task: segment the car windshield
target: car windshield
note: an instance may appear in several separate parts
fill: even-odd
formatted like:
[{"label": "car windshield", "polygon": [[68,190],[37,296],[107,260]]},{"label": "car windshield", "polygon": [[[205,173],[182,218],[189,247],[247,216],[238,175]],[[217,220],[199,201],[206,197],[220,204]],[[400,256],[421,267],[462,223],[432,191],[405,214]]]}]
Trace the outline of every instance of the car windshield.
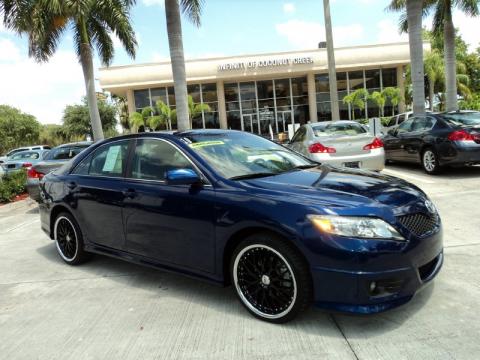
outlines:
[{"label": "car windshield", "polygon": [[332,123],[313,125],[312,128],[316,137],[335,136],[352,136],[366,133],[366,130],[360,124],[348,122],[349,123],[343,123]]},{"label": "car windshield", "polygon": [[466,113],[459,112],[459,113],[444,114],[442,117],[448,122],[454,124],[454,125],[465,126],[480,126],[480,112],[476,112]]},{"label": "car windshield", "polygon": [[317,164],[287,149],[282,146],[258,136],[239,132],[223,133],[195,134],[189,134],[183,138],[193,151],[203,158],[208,164],[224,177],[232,179],[249,178],[273,175],[299,168],[315,167]]},{"label": "car windshield", "polygon": [[34,159],[39,159],[40,155],[38,152],[21,152],[13,155],[8,158],[10,160],[16,160],[29,159],[36,160]]}]

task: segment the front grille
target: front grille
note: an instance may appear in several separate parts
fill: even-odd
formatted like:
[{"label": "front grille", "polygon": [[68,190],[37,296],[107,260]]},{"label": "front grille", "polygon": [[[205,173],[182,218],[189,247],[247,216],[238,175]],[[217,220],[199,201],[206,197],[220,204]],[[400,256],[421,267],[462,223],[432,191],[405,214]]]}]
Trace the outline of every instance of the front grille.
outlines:
[{"label": "front grille", "polygon": [[404,215],[397,217],[398,222],[415,235],[420,237],[429,233],[435,230],[439,225],[439,220],[437,215],[428,215],[421,213],[417,213],[411,214]]}]

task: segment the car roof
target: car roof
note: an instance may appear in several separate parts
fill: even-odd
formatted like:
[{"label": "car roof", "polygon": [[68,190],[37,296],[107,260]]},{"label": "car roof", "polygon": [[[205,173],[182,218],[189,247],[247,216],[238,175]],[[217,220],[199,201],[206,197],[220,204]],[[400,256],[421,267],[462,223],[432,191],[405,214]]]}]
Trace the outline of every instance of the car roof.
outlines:
[{"label": "car roof", "polygon": [[351,120],[339,120],[335,121],[324,121],[312,123],[304,124],[307,126],[325,125],[333,123],[346,124],[354,124],[363,125],[359,123],[359,122]]},{"label": "car roof", "polygon": [[94,143],[91,141],[81,141],[79,142],[74,142],[70,143],[62,144],[54,148],[54,149],[66,147],[82,146],[84,146],[82,145],[89,146]]}]

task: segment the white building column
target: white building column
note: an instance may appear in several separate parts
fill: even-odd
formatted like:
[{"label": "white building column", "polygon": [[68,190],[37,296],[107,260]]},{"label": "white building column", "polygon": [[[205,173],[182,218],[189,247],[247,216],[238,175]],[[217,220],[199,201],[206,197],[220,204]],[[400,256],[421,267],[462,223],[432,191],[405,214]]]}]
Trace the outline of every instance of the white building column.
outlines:
[{"label": "white building column", "polygon": [[223,129],[228,129],[227,119],[226,112],[226,106],[224,90],[224,85],[223,81],[217,81],[216,85],[217,91],[218,109],[220,128]]},{"label": "white building column", "polygon": [[317,113],[316,89],[315,84],[315,77],[313,73],[308,73],[307,76],[308,98],[309,109],[310,121],[313,122],[318,122]]},{"label": "white building column", "polygon": [[399,102],[399,106],[398,110],[400,114],[406,111],[406,106],[404,97],[405,91],[404,70],[404,69],[403,65],[401,65],[397,67],[397,87],[400,89],[402,97],[401,101]]},{"label": "white building column", "polygon": [[127,103],[129,115],[135,112],[136,110],[135,106],[134,93],[132,89],[128,89],[126,93],[127,97]]}]

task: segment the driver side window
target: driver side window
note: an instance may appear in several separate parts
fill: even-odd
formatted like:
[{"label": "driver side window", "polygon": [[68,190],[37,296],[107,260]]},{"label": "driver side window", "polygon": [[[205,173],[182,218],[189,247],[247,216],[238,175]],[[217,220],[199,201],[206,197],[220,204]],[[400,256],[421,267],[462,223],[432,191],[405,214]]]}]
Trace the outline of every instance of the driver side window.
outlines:
[{"label": "driver side window", "polygon": [[412,127],[413,121],[413,119],[412,118],[403,122],[397,129],[397,134],[400,134],[410,132]]},{"label": "driver side window", "polygon": [[131,167],[131,173],[130,178],[144,180],[165,181],[167,171],[178,169],[188,169],[195,170],[189,160],[175,147],[166,141],[154,139],[142,139],[137,141]]}]

